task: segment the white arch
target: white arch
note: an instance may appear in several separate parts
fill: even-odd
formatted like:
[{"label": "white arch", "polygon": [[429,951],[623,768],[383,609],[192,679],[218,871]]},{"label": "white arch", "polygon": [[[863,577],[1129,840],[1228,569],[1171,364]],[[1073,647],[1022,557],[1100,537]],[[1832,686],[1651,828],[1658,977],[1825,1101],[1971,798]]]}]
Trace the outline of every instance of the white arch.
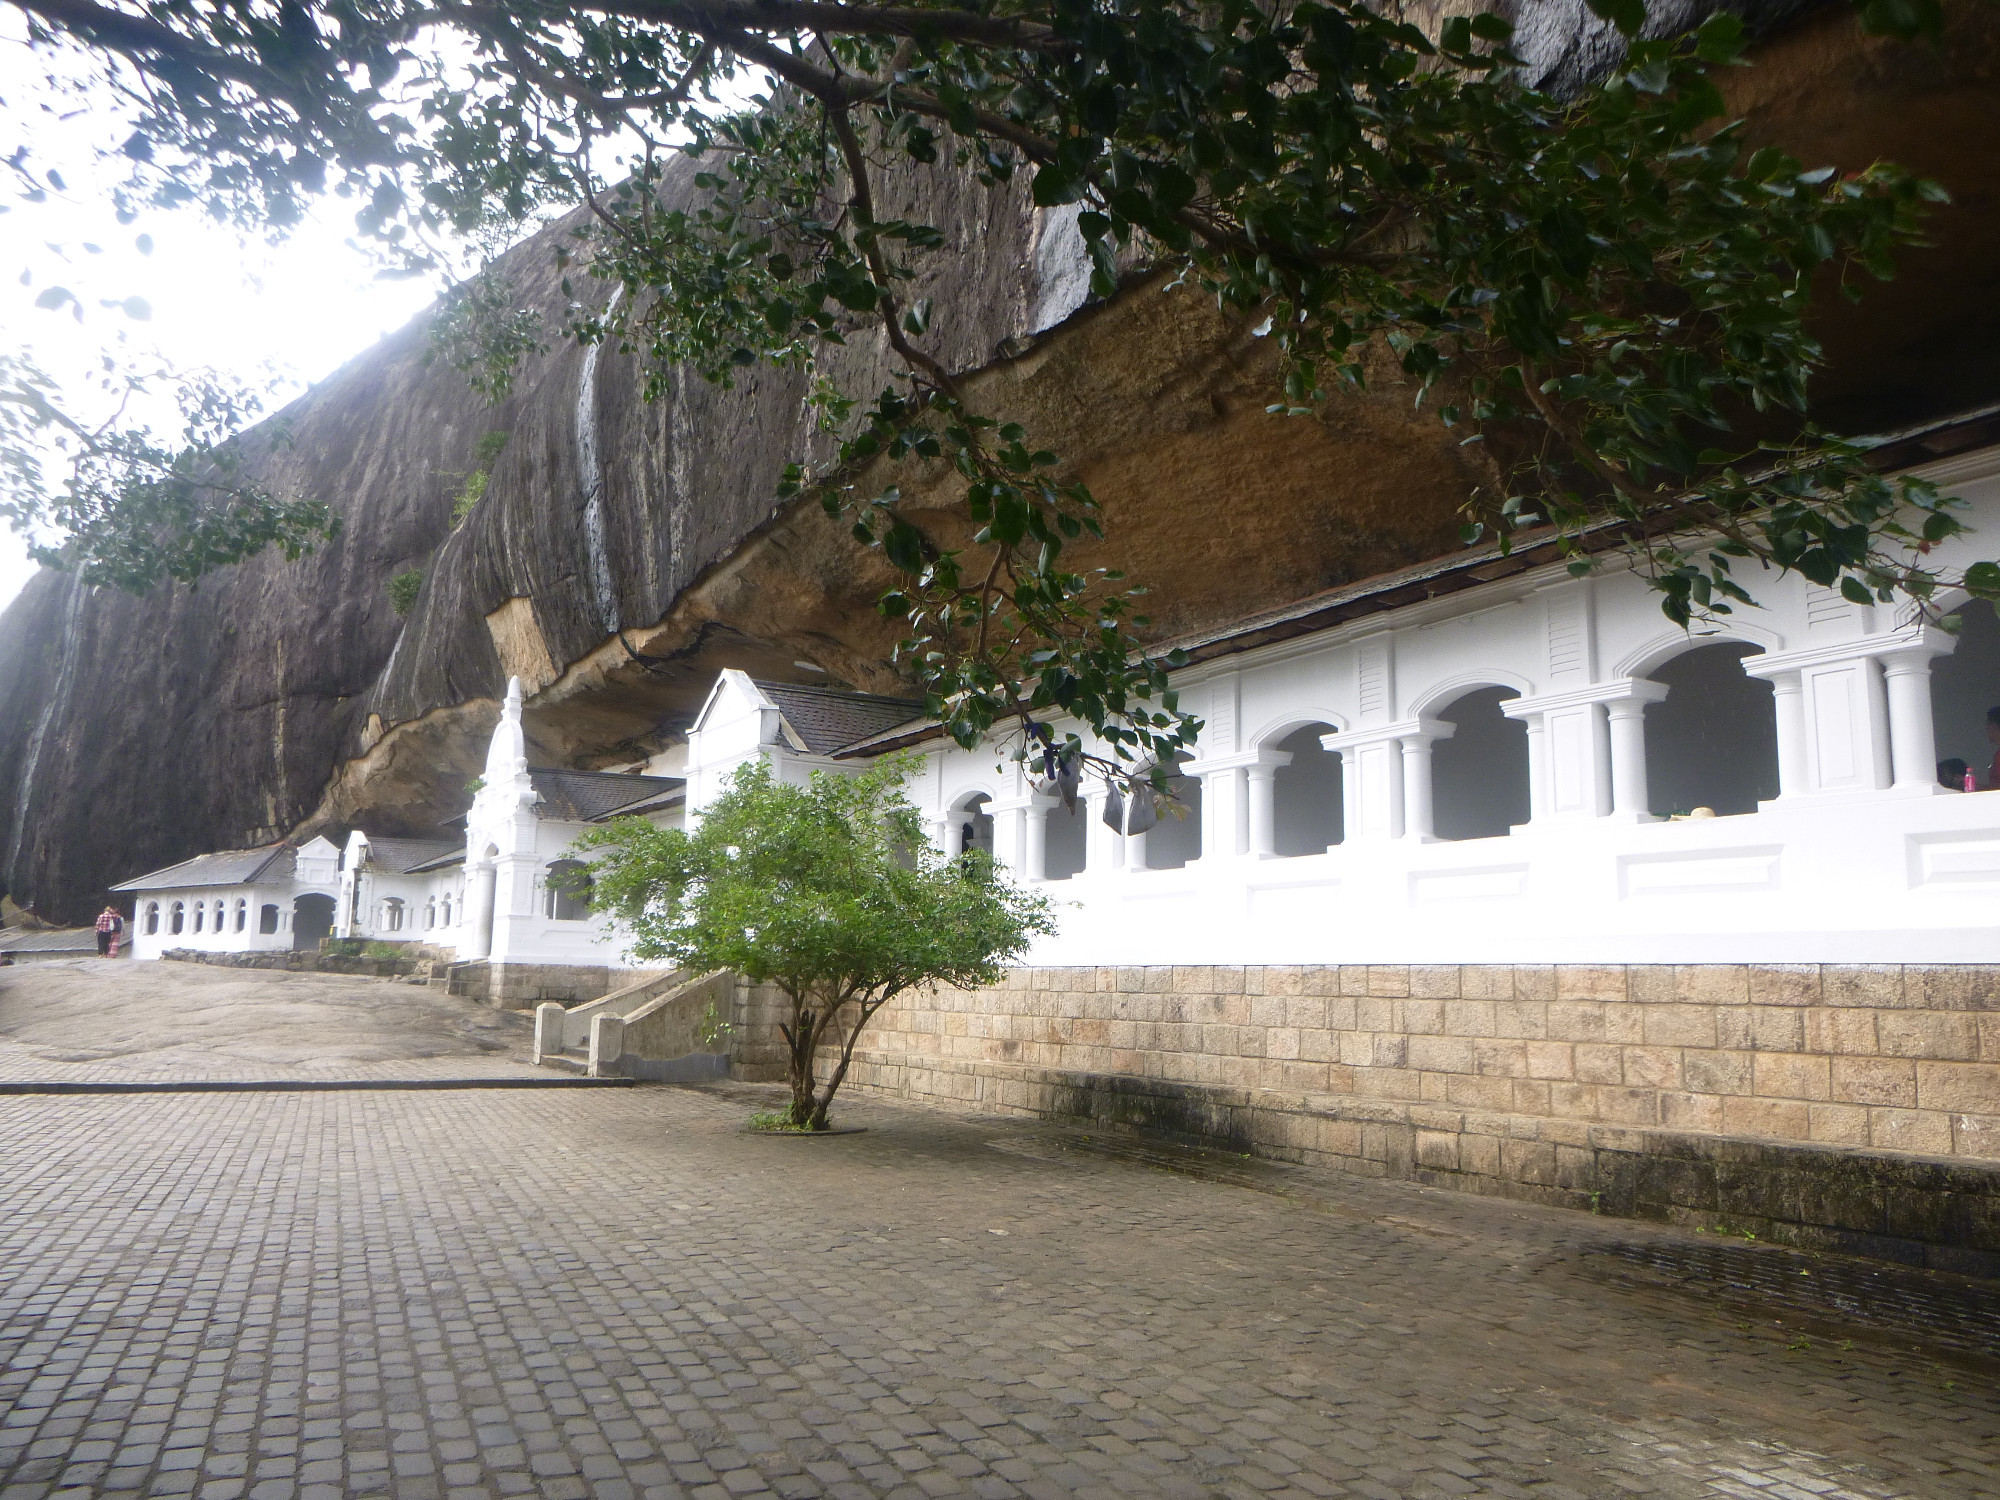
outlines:
[{"label": "white arch", "polygon": [[1611,676],[1642,678],[1679,654],[1707,645],[1732,642],[1754,646],[1765,652],[1783,650],[1784,640],[1781,634],[1768,628],[1733,620],[1721,623],[1710,623],[1700,635],[1687,630],[1668,629],[1654,636],[1615,664]]},{"label": "white arch", "polygon": [[1300,729],[1317,724],[1327,725],[1333,732],[1344,733],[1352,726],[1347,718],[1330,710],[1314,707],[1307,707],[1288,711],[1278,719],[1269,722],[1248,740],[1248,749],[1259,749],[1277,742]]},{"label": "white arch", "polygon": [[1488,669],[1457,675],[1432,686],[1412,702],[1408,717],[1421,718],[1449,705],[1470,692],[1488,688],[1510,689],[1516,696],[1530,696],[1534,688],[1528,680],[1515,673]]}]

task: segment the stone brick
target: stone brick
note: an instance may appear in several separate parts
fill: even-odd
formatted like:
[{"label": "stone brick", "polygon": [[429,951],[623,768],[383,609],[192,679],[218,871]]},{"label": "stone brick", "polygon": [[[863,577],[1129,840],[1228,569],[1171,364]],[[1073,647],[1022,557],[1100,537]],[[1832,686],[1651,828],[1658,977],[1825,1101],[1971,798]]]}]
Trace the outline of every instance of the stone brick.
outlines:
[{"label": "stone brick", "polygon": [[1419,999],[1411,998],[1402,1004],[1403,1029],[1413,1035],[1442,1035],[1446,1033],[1446,1002],[1438,999]]},{"label": "stone brick", "polygon": [[1952,1117],[1953,1147],[1955,1154],[1972,1158],[2000,1161],[2000,1109],[1992,1113],[1980,1114],[1957,1114]]},{"label": "stone brick", "polygon": [[1576,1078],[1574,1048],[1566,1042],[1544,1042],[1530,1041],[1525,1044],[1526,1066],[1527,1075],[1533,1078],[1567,1081]]},{"label": "stone brick", "polygon": [[1545,1030],[1550,1039],[1579,1042],[1601,1042],[1606,1040],[1606,1004],[1594,1001],[1558,1000],[1549,1004],[1545,1013]]},{"label": "stone brick", "polygon": [[1528,1075],[1528,1062],[1526,1046],[1523,1042],[1500,1039],[1479,1039],[1472,1042],[1474,1071],[1486,1076],[1522,1077]]},{"label": "stone brick", "polygon": [[1714,1048],[1717,1043],[1714,1008],[1708,1005],[1671,1004],[1648,1006],[1644,1013],[1644,1040],[1647,1044],[1701,1048]]},{"label": "stone brick", "polygon": [[1660,1121],[1657,1090],[1646,1088],[1604,1086],[1597,1090],[1598,1118],[1623,1124],[1651,1125]]},{"label": "stone brick", "polygon": [[1808,1138],[1810,1127],[1809,1108],[1805,1102],[1733,1096],[1724,1097],[1724,1128],[1728,1133],[1777,1139],[1802,1140]]},{"label": "stone brick", "polygon": [[1586,999],[1593,1000],[1624,1001],[1627,994],[1626,971],[1623,966],[1600,967],[1565,965],[1557,969],[1555,975],[1555,1000],[1562,1001]]},{"label": "stone brick", "polygon": [[2000,1009],[1994,995],[2000,990],[1991,971],[1969,965],[1908,965],[1904,971],[1904,988],[1908,1004],[1922,1009],[1971,1011]]},{"label": "stone brick", "polygon": [[1535,1116],[1548,1116],[1551,1112],[1551,1084],[1545,1081],[1529,1079],[1513,1079],[1512,1084],[1512,1108],[1517,1113]]},{"label": "stone brick", "polygon": [[1878,1049],[1877,1012],[1858,1008],[1822,1008],[1803,1011],[1805,1022],[1804,1050],[1855,1055],[1873,1055]]},{"label": "stone brick", "polygon": [[1816,964],[1762,964],[1749,966],[1747,976],[1749,997],[1752,1005],[1771,1006],[1810,1006],[1819,1003],[1821,992],[1821,967]]},{"label": "stone brick", "polygon": [[1822,993],[1826,1004],[1838,1006],[1864,1006],[1882,1009],[1899,1008],[1904,1002],[1903,971],[1899,965],[1826,965],[1822,972]]},{"label": "stone brick", "polygon": [[1609,1045],[1578,1045],[1574,1050],[1574,1076],[1579,1082],[1621,1084],[1624,1080],[1622,1047]]},{"label": "stone brick", "polygon": [[1918,1105],[1920,1109],[1951,1111],[1981,1114],[2000,1114],[2000,1064],[1935,1062],[1921,1061],[1916,1064]]},{"label": "stone brick", "polygon": [[1695,1131],[1719,1132],[1723,1127],[1724,1108],[1721,1096],[1678,1092],[1663,1092],[1659,1099],[1661,1124],[1670,1128]]},{"label": "stone brick", "polygon": [[1680,1089],[1683,1081],[1681,1051],[1673,1048],[1637,1046],[1621,1049],[1625,1084],[1652,1089]]},{"label": "stone brick", "polygon": [[1372,996],[1401,998],[1410,995],[1410,970],[1407,966],[1391,965],[1375,965],[1368,968],[1368,994]]},{"label": "stone brick", "polygon": [[1946,1154],[1952,1149],[1951,1116],[1942,1112],[1925,1110],[1870,1109],[1870,1144],[1877,1148],[1932,1154]]},{"label": "stone brick", "polygon": [[1915,1063],[1899,1059],[1836,1057],[1830,1059],[1832,1098],[1838,1101],[1879,1106],[1913,1107],[1917,1104]]},{"label": "stone brick", "polygon": [[1501,1170],[1501,1139],[1481,1134],[1468,1133],[1458,1137],[1459,1169],[1464,1172],[1497,1178]]},{"label": "stone brick", "polygon": [[1495,1002],[1484,1000],[1460,1000],[1449,1005],[1446,1011],[1445,1024],[1448,1034],[1467,1037],[1491,1037],[1497,1035],[1496,1008]]},{"label": "stone brick", "polygon": [[1628,965],[1626,974],[1627,996],[1632,1002],[1643,1004],[1670,1003],[1677,997],[1675,971],[1673,965]]},{"label": "stone brick", "polygon": [[1694,965],[1676,967],[1674,973],[1675,997],[1681,1002],[1708,1006],[1747,1003],[1749,997],[1747,965]]},{"label": "stone brick", "polygon": [[1756,1050],[1781,1052],[1798,1052],[1806,1049],[1805,1011],[1794,1007],[1745,1007],[1751,1019],[1752,1045]]},{"label": "stone brick", "polygon": [[1456,1171],[1459,1165],[1459,1137],[1455,1134],[1421,1129],[1415,1132],[1415,1151],[1417,1164],[1422,1167]]},{"label": "stone brick", "polygon": [[1971,1061],[1979,1055],[1978,1018],[1968,1013],[1914,1010],[1883,1012],[1876,1019],[1876,1030],[1883,1055],[1927,1059]]},{"label": "stone brick", "polygon": [[1456,998],[1460,992],[1460,970],[1456,965],[1413,966],[1408,972],[1409,995],[1415,998],[1436,999]]},{"label": "stone brick", "polygon": [[1754,1055],[1754,1094],[1766,1098],[1822,1100],[1831,1099],[1830,1060],[1813,1054],[1760,1053]]},{"label": "stone brick", "polygon": [[1547,1006],[1541,1001],[1518,1000],[1495,1002],[1495,1032],[1497,1037],[1513,1039],[1545,1039],[1547,1035]]},{"label": "stone brick", "polygon": [[1514,993],[1512,972],[1509,966],[1483,965],[1470,965],[1459,968],[1460,995],[1469,1000],[1486,1000],[1512,998]]},{"label": "stone brick", "polygon": [[1450,1103],[1465,1108],[1505,1111],[1510,1107],[1512,1100],[1511,1080],[1504,1076],[1471,1076],[1453,1074],[1447,1078],[1447,1097]]},{"label": "stone brick", "polygon": [[1855,1146],[1867,1146],[1871,1143],[1870,1134],[1869,1111],[1861,1106],[1834,1104],[1814,1104],[1809,1107],[1809,1136],[1813,1141]]},{"label": "stone brick", "polygon": [[1513,970],[1514,998],[1521,1001],[1544,1002],[1557,998],[1555,981],[1556,967],[1547,965],[1516,965]]},{"label": "stone brick", "polygon": [[1469,1073],[1474,1071],[1474,1043],[1470,1039],[1436,1036],[1409,1037],[1407,1054],[1409,1066],[1449,1073]]}]

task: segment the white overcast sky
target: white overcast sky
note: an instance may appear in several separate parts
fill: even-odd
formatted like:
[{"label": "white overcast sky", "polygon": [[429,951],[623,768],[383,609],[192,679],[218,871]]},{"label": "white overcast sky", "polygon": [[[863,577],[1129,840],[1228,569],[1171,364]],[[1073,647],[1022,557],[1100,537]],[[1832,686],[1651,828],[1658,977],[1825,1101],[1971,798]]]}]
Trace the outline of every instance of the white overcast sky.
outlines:
[{"label": "white overcast sky", "polygon": [[[0,215],[0,350],[24,351],[67,388],[85,384],[100,352],[125,338],[127,348],[160,350],[179,367],[210,365],[273,389],[273,407],[329,373],[414,316],[431,300],[435,288],[423,283],[377,281],[365,257],[344,243],[352,228],[351,209],[334,202],[280,247],[243,239],[195,211],[147,214],[131,225],[118,224],[104,189],[114,176],[92,164],[94,146],[123,138],[116,118],[101,108],[63,119],[44,112],[35,82],[41,70],[11,25],[0,36],[0,116],[13,138],[0,141],[0,156],[25,143],[39,166],[59,169],[69,189],[38,205],[23,205],[9,193],[9,212]],[[0,526],[0,608],[13,599],[32,571],[21,539]],[[54,285],[70,287],[86,308],[81,323],[68,311],[36,308],[38,294]],[[137,296],[151,305],[151,319],[137,322],[99,302]],[[151,254],[137,248],[140,234],[150,236]]]}]

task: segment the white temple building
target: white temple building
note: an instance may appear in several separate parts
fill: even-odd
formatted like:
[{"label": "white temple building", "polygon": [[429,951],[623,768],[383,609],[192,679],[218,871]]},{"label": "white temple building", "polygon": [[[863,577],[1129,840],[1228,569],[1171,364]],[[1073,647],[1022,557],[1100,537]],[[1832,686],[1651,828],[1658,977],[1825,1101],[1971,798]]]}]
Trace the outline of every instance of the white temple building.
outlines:
[{"label": "white temple building", "polygon": [[[947,742],[904,701],[722,675],[686,738],[631,775],[528,768],[518,682],[511,685],[461,843],[354,837],[335,861],[329,844],[206,856],[120,886],[138,895],[137,957],[176,948],[290,947],[317,932],[319,901],[337,899],[334,935],[437,945],[466,963],[619,967],[621,935],[560,886],[575,837],[593,823],[635,812],[672,827],[718,795],[735,766],[761,755],[782,779],[860,768],[887,751],[914,749],[924,766],[911,791],[948,852],[979,842],[1019,879],[1057,895],[1061,930],[1030,955],[1033,965],[1536,963],[2000,963],[2000,796],[1992,795],[1986,709],[2000,704],[2000,622],[1985,603],[1968,606],[1956,636],[1889,606],[1857,605],[1796,575],[1753,580],[1758,606],[1684,632],[1666,621],[1644,579],[1615,567],[1589,578],[1520,563],[1473,572],[1449,563],[1373,580],[1182,642],[1193,662],[1175,675],[1182,701],[1206,726],[1179,783],[1186,816],[1128,838],[1102,820],[1103,787],[1070,814],[999,747],[969,752]],[[2000,452],[1989,448],[1922,471],[1967,499],[1973,535],[1947,546],[1971,561],[2000,533]]]}]

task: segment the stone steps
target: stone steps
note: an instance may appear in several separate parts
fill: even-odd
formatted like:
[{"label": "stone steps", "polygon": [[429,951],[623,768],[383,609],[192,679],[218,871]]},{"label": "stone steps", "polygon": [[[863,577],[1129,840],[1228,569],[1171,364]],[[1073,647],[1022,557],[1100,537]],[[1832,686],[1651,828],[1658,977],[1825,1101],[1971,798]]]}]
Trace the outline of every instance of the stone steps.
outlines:
[{"label": "stone steps", "polygon": [[543,1066],[581,1074],[588,1072],[588,1056],[586,1051],[579,1049],[566,1049],[560,1053],[545,1054],[541,1060]]}]

